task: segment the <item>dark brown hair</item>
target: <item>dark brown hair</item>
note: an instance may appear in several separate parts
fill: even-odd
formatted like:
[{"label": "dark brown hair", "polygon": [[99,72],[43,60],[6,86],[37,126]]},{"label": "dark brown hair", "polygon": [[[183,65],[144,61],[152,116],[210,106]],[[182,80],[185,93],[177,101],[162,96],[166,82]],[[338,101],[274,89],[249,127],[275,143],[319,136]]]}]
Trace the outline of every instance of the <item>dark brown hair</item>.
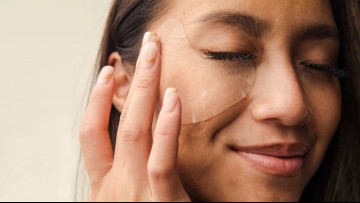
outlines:
[{"label": "dark brown hair", "polygon": [[[333,0],[332,2],[335,18],[341,35],[342,49],[339,64],[349,69],[351,74],[349,78],[341,81],[343,106],[341,123],[329,147],[326,155],[319,169],[305,189],[302,196],[302,201],[360,201],[360,133],[359,131],[360,121],[359,117],[360,113],[360,56],[360,2],[357,0]],[[105,31],[100,50],[98,66],[95,71],[94,78],[96,78],[101,68],[107,64],[107,59],[112,52],[117,51],[122,57],[123,62],[128,68],[129,73],[133,73],[135,65],[140,48],[143,34],[147,29],[149,24],[155,20],[167,10],[166,0],[115,0],[112,7]],[[114,148],[120,115],[114,106],[111,111],[109,130],[110,137]]]},{"label": "dark brown hair", "polygon": [[[109,16],[102,41],[100,48],[98,59],[98,65],[94,73],[93,80],[93,85],[96,80],[98,74],[103,66],[108,65],[107,60],[111,53],[117,51],[121,56],[124,66],[129,74],[133,74],[138,55],[140,51],[142,39],[144,34],[147,30],[148,26],[165,12],[167,1],[165,0],[114,0]],[[116,137],[118,126],[120,119],[120,112],[113,106],[111,110],[109,125],[109,132],[113,149],[115,149]]]},{"label": "dark brown hair", "polygon": [[342,93],[342,117],[340,125],[329,147],[326,155],[321,166],[315,175],[311,180],[303,193],[302,200],[307,201],[360,201],[360,117],[360,29],[360,2],[357,0],[333,0],[332,3],[335,18],[340,34],[342,48],[340,57],[339,66],[347,68],[350,72],[350,77],[341,81]]}]

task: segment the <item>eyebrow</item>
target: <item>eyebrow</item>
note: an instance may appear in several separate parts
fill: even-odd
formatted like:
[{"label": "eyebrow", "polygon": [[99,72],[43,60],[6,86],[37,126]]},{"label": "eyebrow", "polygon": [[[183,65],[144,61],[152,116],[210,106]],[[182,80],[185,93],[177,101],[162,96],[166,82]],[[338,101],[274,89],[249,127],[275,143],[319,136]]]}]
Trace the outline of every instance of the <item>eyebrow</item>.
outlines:
[{"label": "eyebrow", "polygon": [[[256,38],[261,38],[265,36],[271,32],[274,26],[269,22],[254,16],[239,12],[219,11],[215,11],[200,17],[194,22],[201,23],[219,23],[234,27],[246,33],[247,34]],[[303,28],[300,34],[300,40],[307,41],[327,39],[334,39],[339,41],[339,33],[336,27],[325,24],[319,23],[314,23]]]},{"label": "eyebrow", "polygon": [[332,39],[338,41],[340,41],[339,33],[338,29],[334,26],[332,26],[324,24],[313,24],[315,25],[310,25],[304,28],[300,36],[301,36],[300,39],[306,41],[306,40],[311,41],[315,40],[328,39]]},{"label": "eyebrow", "polygon": [[217,11],[209,14],[205,14],[205,15],[196,20],[196,22],[201,23],[219,23],[231,26],[243,31],[249,35],[254,36],[252,37],[260,38],[264,36],[270,32],[272,28],[272,26],[269,22],[259,19],[259,18],[242,13],[236,12],[221,11]]}]

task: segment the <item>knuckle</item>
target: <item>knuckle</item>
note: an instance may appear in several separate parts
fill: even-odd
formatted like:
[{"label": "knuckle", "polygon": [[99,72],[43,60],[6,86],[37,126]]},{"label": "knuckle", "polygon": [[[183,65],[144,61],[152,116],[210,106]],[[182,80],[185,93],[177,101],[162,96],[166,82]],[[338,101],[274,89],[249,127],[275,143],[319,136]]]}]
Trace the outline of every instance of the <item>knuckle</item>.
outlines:
[{"label": "knuckle", "polygon": [[136,89],[140,90],[145,89],[147,89],[151,87],[155,84],[155,79],[150,75],[152,74],[140,73],[139,73],[137,82],[136,87]]},{"label": "knuckle", "polygon": [[148,132],[142,128],[137,126],[137,125],[127,122],[122,126],[121,135],[122,136],[120,136],[123,141],[123,142],[128,143],[138,142],[143,136],[143,135]]},{"label": "knuckle", "polygon": [[97,132],[97,130],[92,126],[87,125],[83,125],[80,127],[79,136],[80,143],[84,143],[89,142],[87,141],[93,138],[91,137],[94,137]]},{"label": "knuckle", "polygon": [[92,92],[91,95],[90,99],[92,100],[90,101],[94,101],[103,100],[104,98],[104,91],[100,91],[103,89],[99,87],[95,87]]},{"label": "knuckle", "polygon": [[156,129],[155,131],[155,135],[158,136],[163,137],[161,136],[165,137],[172,136],[170,135],[174,134],[174,130],[171,126],[165,125],[163,126],[162,126]]},{"label": "knuckle", "polygon": [[171,175],[172,171],[171,169],[166,167],[156,166],[149,165],[147,171],[148,169],[148,175],[151,179],[156,181],[157,180],[161,180],[168,179]]},{"label": "knuckle", "polygon": [[93,91],[91,95],[91,99],[93,100],[97,100],[102,98],[100,93],[102,93],[96,90],[98,89],[93,89]]}]

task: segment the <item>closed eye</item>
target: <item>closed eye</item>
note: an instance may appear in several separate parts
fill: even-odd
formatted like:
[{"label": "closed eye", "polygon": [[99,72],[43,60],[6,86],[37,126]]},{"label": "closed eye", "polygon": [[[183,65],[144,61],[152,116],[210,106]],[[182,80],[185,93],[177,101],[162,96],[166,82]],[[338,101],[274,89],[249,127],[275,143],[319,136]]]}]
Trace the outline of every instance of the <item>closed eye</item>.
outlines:
[{"label": "closed eye", "polygon": [[234,52],[217,52],[207,51],[203,51],[203,54],[204,58],[213,60],[228,61],[236,61],[236,60],[240,61],[255,60],[256,58],[257,57],[253,55],[248,53]]},{"label": "closed eye", "polygon": [[[203,57],[207,59],[221,61],[246,61],[250,60],[252,61],[256,60],[256,56],[249,53],[235,52],[215,52],[207,50],[203,51]],[[320,64],[312,63],[308,61],[307,61],[300,62],[300,66],[301,65],[312,70],[319,71],[331,74],[332,75],[341,79],[344,79],[349,77],[349,72],[347,69],[338,67],[339,66],[332,66]]]},{"label": "closed eye", "polygon": [[338,67],[339,66],[331,66],[319,64],[312,63],[307,61],[302,61],[304,62],[300,62],[300,66],[301,65],[312,70],[319,71],[331,74],[332,75],[341,79],[344,79],[349,77],[349,72],[347,69]]}]

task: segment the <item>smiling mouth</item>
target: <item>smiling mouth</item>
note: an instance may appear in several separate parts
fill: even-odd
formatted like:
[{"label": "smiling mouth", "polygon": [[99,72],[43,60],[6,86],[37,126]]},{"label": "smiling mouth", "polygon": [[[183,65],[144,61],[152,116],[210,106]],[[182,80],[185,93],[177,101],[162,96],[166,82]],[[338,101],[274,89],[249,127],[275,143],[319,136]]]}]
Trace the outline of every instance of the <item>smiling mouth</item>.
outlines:
[{"label": "smiling mouth", "polygon": [[307,154],[309,148],[302,144],[296,143],[294,144],[272,144],[257,146],[245,146],[241,147],[233,146],[229,146],[229,150],[230,149],[237,154],[241,158],[249,163],[253,167],[260,171],[273,176],[293,177],[297,176],[302,170],[304,166],[305,155]]}]

